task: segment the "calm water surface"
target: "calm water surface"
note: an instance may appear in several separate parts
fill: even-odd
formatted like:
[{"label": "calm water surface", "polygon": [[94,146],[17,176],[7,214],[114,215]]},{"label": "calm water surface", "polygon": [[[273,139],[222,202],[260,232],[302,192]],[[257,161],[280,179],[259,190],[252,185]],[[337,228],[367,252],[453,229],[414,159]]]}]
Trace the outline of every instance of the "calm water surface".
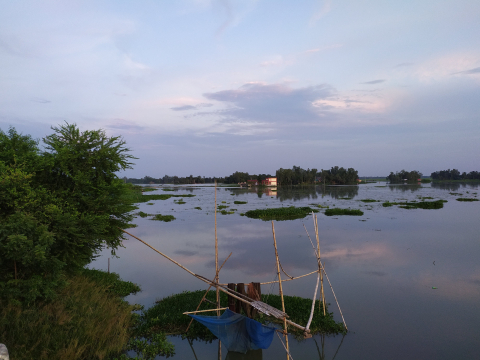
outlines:
[{"label": "calm water surface", "polygon": [[[251,209],[286,206],[307,206],[314,204],[363,210],[365,215],[328,217],[320,212],[318,218],[322,256],[350,332],[345,336],[316,337],[300,342],[290,339],[292,359],[480,359],[480,202],[458,202],[457,197],[478,197],[479,185],[408,185],[388,186],[384,182],[353,187],[326,187],[258,192],[235,188],[217,188],[217,203],[236,210],[234,215],[217,215],[220,264],[232,252],[220,275],[220,282],[262,282],[275,280],[276,268],[271,223],[247,218],[239,214]],[[185,204],[174,203],[177,198],[140,204],[140,210],[152,214],[174,215],[177,220],[166,223],[138,217],[131,232],[194,272],[210,278],[214,278],[214,189],[210,187],[176,187],[174,194],[195,194],[190,198],[184,198]],[[206,285],[132,238],[117,252],[118,258],[111,258],[111,270],[120,274],[122,278],[139,284],[143,291],[126,299],[150,307],[157,299],[187,290],[206,289]],[[287,273],[294,276],[316,270],[316,261],[303,223],[312,237],[314,233],[312,215],[303,219],[274,222],[280,260]],[[218,359],[218,343],[191,342],[173,336],[177,359]],[[443,208],[438,210],[408,209],[381,206],[383,201],[418,201],[422,197],[447,200]],[[312,298],[316,277],[310,276],[283,284],[285,294]],[[282,345],[276,337],[270,348],[241,359],[269,359],[286,358]],[[109,252],[105,251],[92,266],[106,271]],[[327,288],[326,296],[337,321],[342,321],[332,294]],[[263,285],[262,293],[278,293],[278,286]],[[222,359],[239,359],[222,348]],[[381,202],[365,203],[360,199],[375,199]],[[234,205],[235,200],[248,202],[243,205]],[[169,194],[160,189],[152,193]]]}]

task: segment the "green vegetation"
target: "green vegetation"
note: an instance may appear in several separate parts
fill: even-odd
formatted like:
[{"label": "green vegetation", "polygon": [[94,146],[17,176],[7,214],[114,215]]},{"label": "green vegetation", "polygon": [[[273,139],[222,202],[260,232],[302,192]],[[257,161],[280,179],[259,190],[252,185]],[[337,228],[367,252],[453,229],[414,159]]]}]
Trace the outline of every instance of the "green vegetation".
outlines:
[{"label": "green vegetation", "polygon": [[[194,320],[186,335],[185,331],[191,319],[188,315],[183,315],[183,312],[192,311],[196,309],[202,298],[204,290],[190,292],[185,292],[164,298],[148,309],[143,311],[134,332],[138,338],[142,337],[147,339],[158,332],[185,336],[190,339],[197,339],[205,341],[212,341],[216,338],[207,328]],[[342,323],[336,323],[333,318],[333,314],[327,311],[327,315],[323,317],[323,310],[316,301],[314,317],[310,328],[312,334],[332,334],[347,333]],[[312,300],[297,297],[285,296],[285,308],[290,320],[305,325],[310,315]],[[279,295],[262,295],[262,301],[281,310],[281,300]],[[279,320],[259,314],[255,320],[265,324]],[[226,294],[220,292],[220,300],[223,308],[228,302]],[[211,301],[215,301],[215,291],[209,291],[206,298]],[[204,301],[198,310],[205,310],[213,306]],[[289,331],[301,337],[302,334],[293,327],[289,327]]]},{"label": "green vegetation", "polygon": [[168,222],[172,221],[176,219],[174,216],[170,215],[165,215],[157,214],[150,220],[154,220]]},{"label": "green vegetation", "polygon": [[352,168],[345,169],[342,167],[335,166],[328,170],[321,170],[321,182],[326,184],[337,185],[341,185],[358,184],[358,171]]},{"label": "green vegetation", "polygon": [[223,216],[224,215],[234,214],[234,211],[221,210],[220,212]]},{"label": "green vegetation", "polygon": [[176,189],[168,188],[163,188],[162,191],[176,191]]},{"label": "green vegetation", "polygon": [[409,209],[415,209],[419,208],[424,209],[439,209],[443,208],[443,203],[448,201],[444,200],[439,200],[435,201],[422,201],[418,202],[414,201],[410,202],[391,202],[387,201],[382,204],[385,207],[389,207],[394,205],[398,205],[400,208]]},{"label": "green vegetation", "polygon": [[141,211],[136,214],[143,218],[146,218],[144,217],[150,216],[150,215],[144,212]]},{"label": "green vegetation", "polygon": [[183,204],[187,203],[182,199],[184,198],[181,198],[177,200],[174,200],[174,203],[179,204]]},{"label": "green vegetation", "polygon": [[361,210],[351,209],[331,208],[333,209],[329,209],[325,210],[325,215],[328,216],[346,215],[357,216],[361,216],[364,214]]},{"label": "green vegetation", "polygon": [[194,207],[194,209],[201,210],[203,209],[200,207]]},{"label": "green vegetation", "polygon": [[50,302],[38,301],[27,307],[0,299],[0,339],[7,345],[11,359],[20,360],[40,359],[57,360],[84,359],[102,359],[118,354],[127,349],[130,336],[129,330],[134,323],[135,315],[131,312],[137,308],[126,303],[122,298],[130,294],[140,291],[139,287],[132,283],[119,280],[118,274],[109,274],[96,270],[83,270],[65,280],[67,285]]},{"label": "green vegetation", "polygon": [[379,202],[379,200],[369,199],[360,199],[362,200],[358,200],[366,203]]},{"label": "green vegetation", "polygon": [[468,202],[479,201],[478,199],[472,198],[458,198],[455,200],[459,201]]},{"label": "green vegetation", "polygon": [[399,171],[401,172],[397,172],[395,173],[391,172],[389,176],[387,176],[387,178],[391,184],[407,182],[410,183],[418,183],[418,181],[421,181],[422,174],[418,171],[414,170],[409,172],[404,170]]},{"label": "green vegetation", "polygon": [[275,220],[292,220],[301,218],[305,217],[313,212],[318,212],[318,210],[313,209],[309,207],[298,207],[290,206],[292,207],[287,207],[267,209],[260,209],[247,211],[245,214],[248,218],[260,219],[264,221]]},{"label": "green vegetation", "polygon": [[437,181],[456,181],[463,180],[465,181],[480,180],[480,171],[472,171],[468,174],[465,172],[461,173],[456,169],[451,170],[449,169],[447,170],[437,171],[431,174],[432,180]]},{"label": "green vegetation", "polygon": [[247,204],[247,201],[234,201],[234,204]]},{"label": "green vegetation", "polygon": [[225,209],[229,207],[226,205],[218,205],[217,208],[219,210]]},{"label": "green vegetation", "polygon": [[421,183],[430,183],[433,181],[431,179],[423,178],[421,179]]},{"label": "green vegetation", "polygon": [[117,171],[131,168],[133,158],[121,137],[107,137],[103,130],[80,132],[76,125],[66,124],[52,128],[54,133],[42,139],[46,150],[41,152],[38,142],[29,136],[19,134],[12,128],[6,133],[0,131],[0,298],[27,304],[39,300],[52,299],[65,283],[65,275],[74,273],[92,261],[98,252],[107,247],[114,250],[120,246],[123,234],[121,230],[129,227],[134,207],[130,200],[132,192],[131,185],[126,184],[115,175]]}]

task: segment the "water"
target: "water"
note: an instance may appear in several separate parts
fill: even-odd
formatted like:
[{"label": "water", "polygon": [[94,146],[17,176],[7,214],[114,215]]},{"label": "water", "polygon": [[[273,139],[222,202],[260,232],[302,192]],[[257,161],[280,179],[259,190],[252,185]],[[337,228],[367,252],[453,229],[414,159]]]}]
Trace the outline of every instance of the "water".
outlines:
[{"label": "water", "polygon": [[[232,215],[217,215],[220,264],[232,252],[220,274],[220,282],[262,282],[274,280],[276,270],[271,223],[238,215],[250,209],[286,206],[307,206],[315,204],[363,210],[365,215],[328,217],[319,212],[318,217],[322,258],[340,304],[349,332],[346,336],[315,337],[301,342],[290,339],[292,359],[480,359],[480,337],[478,327],[480,323],[480,202],[458,202],[457,197],[477,197],[478,185],[455,184],[438,186],[424,185],[408,185],[388,186],[384,182],[353,187],[327,187],[323,192],[321,187],[272,191],[261,193],[235,188],[217,188],[217,203],[238,210]],[[214,191],[212,187],[179,187],[174,194],[195,194],[193,198],[184,198],[185,204],[174,204],[175,197],[164,201],[154,201],[154,205],[141,204],[139,210],[152,214],[174,215],[177,220],[167,223],[138,218],[131,232],[194,272],[210,278],[214,278]],[[120,274],[123,279],[138,283],[144,291],[126,299],[150,307],[156,299],[187,290],[206,289],[206,285],[136,240],[132,239],[124,242],[125,247],[116,252],[119,257],[111,260],[111,270]],[[280,260],[287,274],[296,276],[316,270],[316,260],[304,224],[313,240],[314,231],[312,215],[303,219],[274,222]],[[218,359],[218,343],[207,344],[197,341],[191,343],[172,336],[178,359]],[[438,210],[408,209],[381,206],[383,201],[418,201],[422,197],[447,200],[443,208]],[[311,276],[284,283],[284,294],[312,298],[316,277]],[[246,358],[271,359],[286,357],[280,339],[275,338],[270,348]],[[325,294],[337,321],[342,321],[332,294],[328,288]],[[106,270],[108,252],[104,252],[92,266]],[[262,286],[262,293],[278,293],[278,286]],[[228,353],[222,348],[222,360],[237,358]],[[360,199],[374,199],[382,202],[364,203]],[[234,200],[247,201],[245,205],[234,205]],[[150,193],[171,193],[159,190]]]}]

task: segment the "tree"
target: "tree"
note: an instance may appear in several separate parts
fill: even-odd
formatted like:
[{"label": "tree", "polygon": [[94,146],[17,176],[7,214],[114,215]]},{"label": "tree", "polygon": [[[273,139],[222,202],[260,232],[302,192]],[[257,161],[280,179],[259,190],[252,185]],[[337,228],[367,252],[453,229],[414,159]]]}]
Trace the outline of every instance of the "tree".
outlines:
[{"label": "tree", "polygon": [[0,296],[32,301],[38,298],[48,298],[53,296],[55,287],[61,285],[64,272],[73,272],[89,263],[103,247],[114,249],[121,245],[122,233],[121,228],[126,228],[133,217],[128,213],[134,208],[127,198],[128,186],[114,173],[131,167],[133,158],[121,137],[108,137],[103,130],[80,132],[76,125],[66,124],[52,128],[55,132],[43,139],[47,151],[39,151],[38,142],[11,129],[7,134],[0,130],[0,251]]}]

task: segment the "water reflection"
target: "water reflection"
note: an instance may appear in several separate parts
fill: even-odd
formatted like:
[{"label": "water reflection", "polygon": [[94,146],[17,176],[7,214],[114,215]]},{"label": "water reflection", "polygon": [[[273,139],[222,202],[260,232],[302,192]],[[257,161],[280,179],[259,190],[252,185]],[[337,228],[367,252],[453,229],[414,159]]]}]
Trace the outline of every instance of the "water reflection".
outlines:
[{"label": "water reflection", "polygon": [[391,191],[408,192],[413,192],[411,193],[418,191],[422,188],[422,185],[414,184],[389,184],[388,187]]},{"label": "water reflection", "polygon": [[457,191],[460,189],[478,189],[478,188],[480,184],[477,182],[467,183],[469,182],[463,182],[459,183],[457,182],[453,183],[437,182],[432,182],[431,185],[432,188],[451,191]]},{"label": "water reflection", "polygon": [[246,354],[235,352],[228,352],[225,358],[225,360],[262,360],[263,358],[263,353],[262,349],[257,349],[259,350],[250,350],[245,353]]},{"label": "water reflection", "polygon": [[281,202],[288,201],[316,200],[320,197],[328,196],[334,199],[346,199],[344,198],[352,199],[358,195],[359,186],[296,186],[284,187],[286,186],[278,188],[260,188],[256,187],[235,189],[231,188],[226,190],[237,196],[249,193],[252,194],[257,194],[258,198],[262,198],[263,195],[274,197]]}]

